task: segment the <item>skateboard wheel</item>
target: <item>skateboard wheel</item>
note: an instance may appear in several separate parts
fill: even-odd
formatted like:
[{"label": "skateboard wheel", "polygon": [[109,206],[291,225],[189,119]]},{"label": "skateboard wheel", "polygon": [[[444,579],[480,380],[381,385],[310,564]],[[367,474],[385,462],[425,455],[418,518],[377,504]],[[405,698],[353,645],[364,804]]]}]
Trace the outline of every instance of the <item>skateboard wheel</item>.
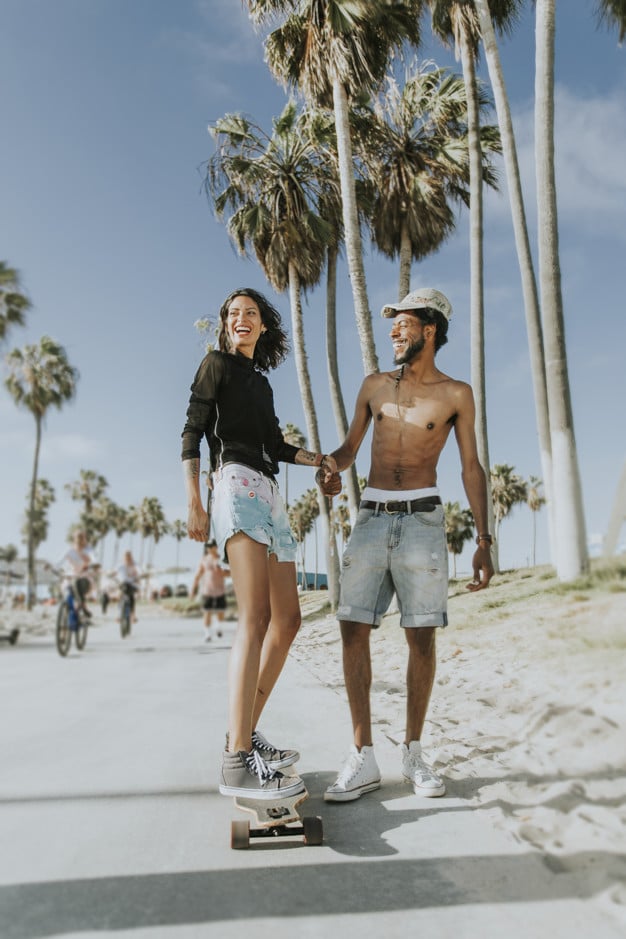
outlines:
[{"label": "skateboard wheel", "polygon": [[317,816],[313,817],[303,817],[304,840],[304,844],[308,846],[317,846],[323,844],[323,825],[321,817]]},{"label": "skateboard wheel", "polygon": [[250,827],[248,821],[236,820],[231,821],[231,849],[242,850],[249,848],[250,840]]}]

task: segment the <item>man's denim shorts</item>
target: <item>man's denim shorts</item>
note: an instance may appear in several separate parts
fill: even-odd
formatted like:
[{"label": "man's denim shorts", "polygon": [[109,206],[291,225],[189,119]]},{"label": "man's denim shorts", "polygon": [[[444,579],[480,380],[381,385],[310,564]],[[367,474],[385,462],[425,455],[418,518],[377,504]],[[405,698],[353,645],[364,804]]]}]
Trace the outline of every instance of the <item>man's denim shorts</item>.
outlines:
[{"label": "man's denim shorts", "polygon": [[382,507],[379,511],[361,508],[343,555],[340,598],[337,614],[339,620],[379,626],[395,591],[401,616],[401,627],[438,627],[447,625],[448,564],[443,506],[437,505],[431,512],[424,512],[387,514]]},{"label": "man's denim shorts", "polygon": [[237,532],[243,532],[252,539],[268,546],[268,554],[275,554],[278,561],[295,561],[297,544],[289,525],[288,517],[276,482],[262,474],[242,464],[227,463],[213,475],[212,522],[219,553],[225,557],[226,542]]}]

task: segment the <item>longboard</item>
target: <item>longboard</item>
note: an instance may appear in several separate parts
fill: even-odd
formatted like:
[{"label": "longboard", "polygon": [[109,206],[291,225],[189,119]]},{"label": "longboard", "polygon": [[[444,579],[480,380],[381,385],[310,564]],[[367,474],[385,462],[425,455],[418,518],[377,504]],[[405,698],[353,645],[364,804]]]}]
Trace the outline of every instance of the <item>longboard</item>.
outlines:
[{"label": "longboard", "polygon": [[240,850],[249,848],[251,839],[294,836],[301,836],[305,845],[321,845],[323,841],[323,826],[321,816],[301,817],[296,808],[308,798],[308,792],[304,790],[289,797],[281,797],[278,801],[256,799],[244,797],[234,797],[234,803],[236,807],[255,816],[256,825],[247,820],[232,820],[231,825],[231,848]]}]

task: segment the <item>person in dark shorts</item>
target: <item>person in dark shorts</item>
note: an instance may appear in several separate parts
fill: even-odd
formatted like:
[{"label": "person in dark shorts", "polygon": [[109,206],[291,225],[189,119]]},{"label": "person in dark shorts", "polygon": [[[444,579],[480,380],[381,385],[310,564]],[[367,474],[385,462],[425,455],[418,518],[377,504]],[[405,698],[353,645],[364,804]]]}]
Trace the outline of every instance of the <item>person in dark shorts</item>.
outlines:
[{"label": "person in dark shorts", "polygon": [[216,619],[216,637],[222,637],[221,625],[224,620],[226,606],[225,587],[225,571],[219,559],[216,540],[212,540],[205,545],[204,554],[196,573],[192,587],[191,596],[195,597],[199,591],[202,598],[203,620],[205,632],[205,642],[211,641],[213,620]]}]

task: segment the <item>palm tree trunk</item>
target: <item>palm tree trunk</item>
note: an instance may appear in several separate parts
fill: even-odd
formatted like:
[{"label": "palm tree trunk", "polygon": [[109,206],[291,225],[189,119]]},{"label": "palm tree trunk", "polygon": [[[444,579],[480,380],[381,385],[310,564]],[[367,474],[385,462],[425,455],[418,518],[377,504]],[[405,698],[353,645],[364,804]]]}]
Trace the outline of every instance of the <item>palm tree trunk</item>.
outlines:
[{"label": "palm tree trunk", "polygon": [[[289,261],[289,289],[294,349],[297,373],[310,448],[319,452],[321,451],[318,426],[305,346],[299,276],[294,263]],[[338,601],[339,569],[334,533],[330,521],[330,513],[327,498],[318,491],[318,501],[321,515],[324,520],[327,567],[329,582],[329,596],[334,610]]]},{"label": "palm tree trunk", "polygon": [[412,260],[412,248],[406,218],[404,218],[402,222],[400,237],[401,238],[400,247],[399,281],[398,284],[398,301],[401,301],[410,291],[410,284]]},{"label": "palm tree trunk", "polygon": [[557,576],[563,581],[574,580],[589,568],[582,495],[574,431],[565,342],[559,252],[555,172],[554,165],[554,62],[555,0],[537,0],[536,7],[535,138],[535,162],[537,181],[539,276],[543,317],[546,371],[553,467],[552,483]]},{"label": "palm tree trunk", "polygon": [[353,171],[352,150],[349,122],[349,110],[347,94],[345,88],[339,79],[335,78],[333,82],[333,98],[343,212],[346,253],[364,370],[366,375],[378,371],[378,365],[367,291]]},{"label": "palm tree trunk", "polygon": [[[493,509],[490,490],[490,467],[487,424],[485,377],[484,335],[483,237],[482,158],[474,52],[467,31],[463,29],[460,42],[461,58],[467,98],[470,181],[470,301],[471,335],[471,378],[476,406],[476,418],[475,422],[478,456],[484,471],[487,490],[487,506],[489,530],[493,530]],[[494,539],[492,555],[495,570],[499,571],[498,544]]]},{"label": "palm tree trunk", "polygon": [[495,34],[487,0],[475,0],[490,79],[492,86],[503,147],[503,151],[516,248],[520,270],[527,329],[542,473],[549,515],[548,523],[550,548],[550,556],[554,558],[554,535],[552,511],[552,460],[546,374],[539,300],[524,205],[516,145],[509,103]]},{"label": "palm tree trunk", "polygon": [[[326,332],[327,360],[331,401],[339,440],[342,441],[346,436],[348,429],[348,422],[338,369],[336,320],[336,281],[338,249],[333,247],[327,250]],[[358,509],[360,494],[356,467],[354,463],[345,474],[346,486],[351,519],[354,523]]]},{"label": "palm tree trunk", "polygon": [[41,439],[41,426],[42,420],[40,415],[35,414],[36,432],[36,440],[30,491],[29,503],[27,549],[27,609],[31,610],[35,602],[37,585],[36,580],[34,528],[34,515],[38,469]]}]

